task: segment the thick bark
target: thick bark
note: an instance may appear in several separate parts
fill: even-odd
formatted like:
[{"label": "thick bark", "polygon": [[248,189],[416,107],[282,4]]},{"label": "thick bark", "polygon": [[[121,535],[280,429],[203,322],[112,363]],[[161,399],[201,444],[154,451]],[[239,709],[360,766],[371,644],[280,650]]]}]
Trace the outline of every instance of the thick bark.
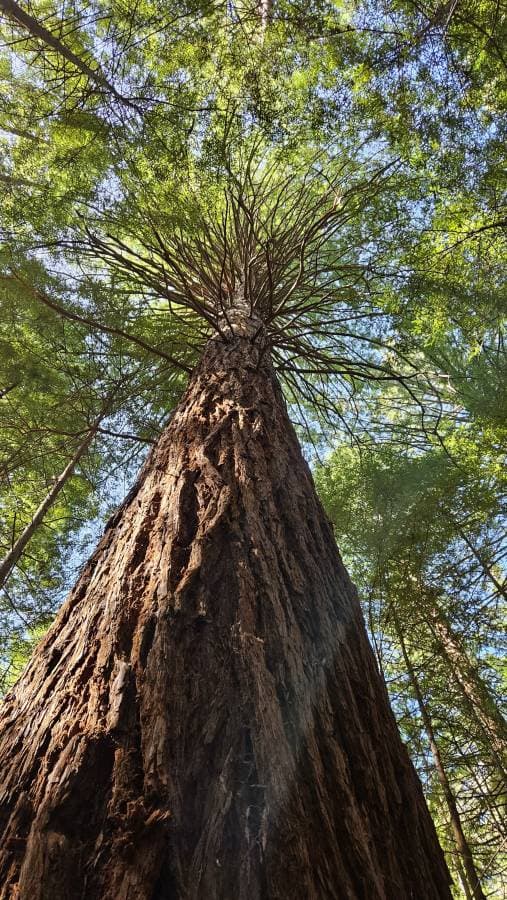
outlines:
[{"label": "thick bark", "polygon": [[238,335],[228,342],[211,341],[182,401],[121,510],[109,521],[102,541],[22,679],[5,701],[0,729],[1,807],[0,897],[43,900],[269,900],[345,898],[379,900],[450,898],[448,873],[419,784],[400,739],[366,635],[356,595],[339,558],[331,528],[321,508],[266,353],[254,342]]},{"label": "thick bark", "polygon": [[415,670],[409,655],[403,635],[403,631],[395,612],[394,618],[397,637],[400,643],[403,657],[428,739],[438,779],[441,785],[448,811],[451,829],[457,852],[461,858],[463,865],[457,865],[467,898],[472,897],[476,900],[486,900],[475,865],[472,853],[464,832],[455,797],[445,769],[436,738],[429,710],[423,696]]}]

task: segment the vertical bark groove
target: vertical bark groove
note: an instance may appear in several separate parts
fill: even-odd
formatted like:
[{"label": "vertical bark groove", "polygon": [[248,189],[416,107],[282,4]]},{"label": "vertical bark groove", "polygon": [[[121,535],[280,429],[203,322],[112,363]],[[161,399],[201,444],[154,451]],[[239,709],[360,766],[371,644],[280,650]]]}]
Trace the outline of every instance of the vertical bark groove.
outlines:
[{"label": "vertical bark groove", "polygon": [[355,591],[344,569],[287,414],[269,359],[249,337],[231,334],[229,342],[211,341],[180,405],[122,507],[110,521],[94,555],[18,685],[5,700],[0,723],[0,898],[27,900],[285,900],[449,898],[448,875],[423,795],[400,739],[367,639]]}]

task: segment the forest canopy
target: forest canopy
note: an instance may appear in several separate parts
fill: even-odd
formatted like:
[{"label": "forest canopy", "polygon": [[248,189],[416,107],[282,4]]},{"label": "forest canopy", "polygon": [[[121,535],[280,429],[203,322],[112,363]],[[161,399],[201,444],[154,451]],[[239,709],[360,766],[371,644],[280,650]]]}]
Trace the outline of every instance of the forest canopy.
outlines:
[{"label": "forest canopy", "polygon": [[251,314],[265,324],[276,371],[344,559],[358,587],[372,642],[401,731],[420,775],[459,898],[476,896],[455,825],[457,815],[485,896],[500,898],[507,883],[505,675],[505,455],[507,443],[506,267],[507,7],[503,2],[381,0],[235,3],[101,0],[64,2],[0,0],[0,659],[3,690],[10,688],[56,612],[104,523],[126,494],[143,459],[163,431],[208,338],[228,326],[229,299],[241,289]]}]

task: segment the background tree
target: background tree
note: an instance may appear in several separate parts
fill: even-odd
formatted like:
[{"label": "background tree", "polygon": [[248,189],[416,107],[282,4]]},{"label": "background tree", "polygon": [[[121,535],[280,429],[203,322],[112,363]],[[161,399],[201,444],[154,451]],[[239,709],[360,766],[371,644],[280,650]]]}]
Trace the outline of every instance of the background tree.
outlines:
[{"label": "background tree", "polygon": [[[446,444],[453,447],[453,456],[430,444],[425,454],[386,449],[359,453],[348,448],[335,452],[318,474],[318,485],[334,522],[340,545],[368,604],[369,623],[380,666],[390,687],[402,729],[411,743],[424,780],[428,780],[427,755],[418,748],[429,744],[445,800],[449,789],[457,804],[458,816],[476,859],[484,891],[500,889],[503,864],[505,781],[505,722],[501,714],[502,685],[498,662],[502,652],[502,624],[504,613],[501,531],[504,513],[501,488],[503,465],[479,452],[475,434],[458,431]],[[450,807],[445,816],[432,806],[444,832],[454,815]],[[467,847],[460,846],[455,835],[453,853],[462,855],[461,865],[466,870]],[[473,897],[473,875],[467,872],[465,880]],[[411,694],[417,706],[407,701]]]}]

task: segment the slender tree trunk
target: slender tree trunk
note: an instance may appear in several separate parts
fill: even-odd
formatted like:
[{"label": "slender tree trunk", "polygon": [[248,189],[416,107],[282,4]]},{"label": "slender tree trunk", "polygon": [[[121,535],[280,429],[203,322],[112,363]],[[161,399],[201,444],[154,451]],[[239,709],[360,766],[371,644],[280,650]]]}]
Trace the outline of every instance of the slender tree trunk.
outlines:
[{"label": "slender tree trunk", "polygon": [[445,659],[455,678],[458,687],[490,743],[493,756],[501,779],[507,786],[507,724],[495,703],[487,686],[471,662],[442,612],[436,605],[432,605],[430,611],[430,623],[439,643]]},{"label": "slender tree trunk", "polygon": [[473,900],[472,895],[469,888],[465,872],[462,864],[461,859],[457,853],[455,862],[466,899],[467,900]]},{"label": "slender tree trunk", "polygon": [[464,871],[459,867],[460,875],[466,896],[470,896],[477,900],[486,900],[475,865],[472,853],[464,832],[456,802],[442,759],[435,735],[429,711],[423,697],[417,676],[406,647],[402,629],[395,612],[394,614],[395,628],[405,664],[429,742],[435,768],[445,799],[449,814],[452,833],[458,853],[462,859]]},{"label": "slender tree trunk", "polygon": [[238,333],[227,341],[211,340],[180,404],[121,509],[108,524],[102,541],[20,682],[5,700],[0,729],[0,897],[24,900],[312,900],[387,900],[449,898],[449,876],[421,790],[401,740],[367,639],[355,591],[345,571],[290,422],[268,356],[259,343]]},{"label": "slender tree trunk", "polygon": [[474,544],[463,529],[459,524],[454,517],[449,517],[451,522],[457,530],[459,535],[481,567],[484,574],[491,582],[494,586],[496,591],[507,600],[507,587],[505,580],[502,582],[496,577],[492,567],[486,560],[481,552],[477,550]]},{"label": "slender tree trunk", "polygon": [[77,465],[87,451],[98,430],[100,424],[105,414],[101,414],[86,434],[84,438],[77,448],[72,458],[53,484],[46,496],[35,512],[31,520],[26,526],[14,543],[11,549],[0,563],[0,589],[4,586],[36,530],[42,523],[46,514],[53,504],[73,473]]}]

